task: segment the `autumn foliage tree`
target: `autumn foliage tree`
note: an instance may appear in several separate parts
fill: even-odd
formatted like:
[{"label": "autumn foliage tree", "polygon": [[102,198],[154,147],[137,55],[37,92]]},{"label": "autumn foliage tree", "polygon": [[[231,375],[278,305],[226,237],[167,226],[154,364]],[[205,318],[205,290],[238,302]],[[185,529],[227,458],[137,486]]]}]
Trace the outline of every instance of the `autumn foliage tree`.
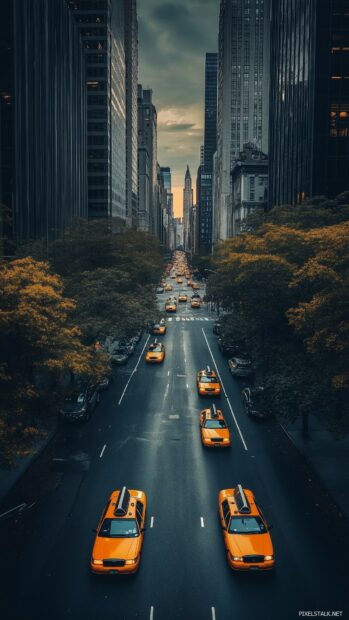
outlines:
[{"label": "autumn foliage tree", "polygon": [[257,365],[257,380],[267,385],[271,406],[277,414],[293,419],[298,415],[302,416],[305,434],[309,412],[320,415],[331,428],[344,433],[348,427],[349,359],[349,192],[333,200],[317,199],[296,207],[277,207],[267,214],[254,215],[252,219],[252,232],[223,242],[215,256],[217,274],[209,280],[208,295],[229,312],[224,321],[224,329],[230,337],[243,338],[248,345]]},{"label": "autumn foliage tree", "polygon": [[32,258],[24,258],[7,263],[3,262],[0,266],[0,450],[4,458],[8,460],[21,453],[38,433],[38,420],[46,421],[52,410],[52,403],[62,391],[62,377],[70,374],[97,377],[102,375],[105,370],[107,363],[104,358],[82,343],[81,332],[75,321],[76,302],[64,296],[62,279],[52,272],[48,263],[36,261]]}]

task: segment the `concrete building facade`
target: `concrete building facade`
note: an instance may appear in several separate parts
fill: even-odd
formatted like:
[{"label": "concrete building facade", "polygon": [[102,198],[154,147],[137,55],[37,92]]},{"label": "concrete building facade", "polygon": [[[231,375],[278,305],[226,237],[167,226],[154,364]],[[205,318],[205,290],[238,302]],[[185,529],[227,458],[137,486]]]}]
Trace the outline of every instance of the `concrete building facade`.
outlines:
[{"label": "concrete building facade", "polygon": [[[146,150],[147,158],[139,157],[139,166],[148,158],[149,174],[149,194],[147,198],[141,195],[141,186],[139,182],[139,222],[143,222],[149,232],[160,238],[160,214],[158,198],[157,141],[157,114],[156,109],[152,101],[152,90],[143,90],[142,85],[138,84],[138,150]],[[144,170],[139,168],[139,178],[144,177]],[[144,212],[141,208],[147,203],[148,205],[148,212]]]},{"label": "concrete building facade", "polygon": [[137,102],[138,80],[138,30],[137,7],[136,0],[125,0],[125,47],[126,89],[126,203],[127,223],[128,227],[137,228],[138,194],[138,106]]},{"label": "concrete building facade", "polygon": [[190,251],[189,243],[190,245],[190,223],[191,209],[193,205],[193,194],[191,174],[190,175],[189,164],[188,166],[185,175],[183,193],[183,233],[184,237],[183,242],[185,251]]},{"label": "concrete building facade", "polygon": [[269,56],[270,0],[221,0],[220,12],[218,64],[217,143],[217,157],[215,165],[213,233],[214,243],[232,236],[230,207],[231,203],[231,170],[234,162],[246,142],[253,142],[263,153],[268,153],[269,97]]},{"label": "concrete building facade", "polygon": [[266,211],[268,202],[268,156],[258,149],[251,143],[247,143],[235,161],[231,172],[232,182],[232,220],[231,227],[233,232],[233,236],[238,235],[246,229],[246,220],[253,210],[258,208]]}]

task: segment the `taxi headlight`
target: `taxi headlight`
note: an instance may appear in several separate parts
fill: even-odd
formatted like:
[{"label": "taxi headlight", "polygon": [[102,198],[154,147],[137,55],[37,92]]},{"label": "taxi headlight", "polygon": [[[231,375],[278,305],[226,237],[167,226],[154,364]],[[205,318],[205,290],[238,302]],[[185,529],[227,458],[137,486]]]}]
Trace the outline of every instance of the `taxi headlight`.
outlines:
[{"label": "taxi headlight", "polygon": [[274,556],[272,555],[265,555],[264,558],[265,562],[266,561],[274,560]]},{"label": "taxi headlight", "polygon": [[224,442],[229,442],[229,439],[228,438],[224,438],[223,441]]},{"label": "taxi headlight", "polygon": [[244,561],[243,560],[243,557],[239,556],[232,556],[233,561],[240,562]]},{"label": "taxi headlight", "polygon": [[93,564],[98,565],[103,565],[103,560],[93,559],[92,562]]},{"label": "taxi headlight", "polygon": [[126,560],[125,563],[127,565],[133,565],[137,563],[138,558],[137,558],[130,560]]}]

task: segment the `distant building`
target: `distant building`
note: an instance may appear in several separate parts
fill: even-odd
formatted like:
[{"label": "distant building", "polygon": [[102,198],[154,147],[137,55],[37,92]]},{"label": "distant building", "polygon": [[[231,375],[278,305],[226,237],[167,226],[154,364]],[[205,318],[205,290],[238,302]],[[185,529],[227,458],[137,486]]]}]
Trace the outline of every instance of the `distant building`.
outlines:
[{"label": "distant building", "polygon": [[125,0],[125,49],[126,83],[126,201],[127,225],[136,228],[138,223],[137,217],[138,205],[138,107],[137,100],[138,78],[138,30],[137,9],[136,0]]},{"label": "distant building", "polygon": [[232,220],[230,208],[231,202],[231,170],[234,162],[246,142],[253,142],[263,153],[268,153],[269,95],[269,21],[270,0],[221,0],[219,29],[217,123],[217,158],[215,167],[213,216],[214,224],[213,238],[215,243],[232,236],[231,224]]},{"label": "distant building", "polygon": [[138,149],[138,201],[137,224],[138,229],[146,232],[150,232],[151,228],[150,201],[150,158],[148,149],[144,146],[140,146]]},{"label": "distant building", "polygon": [[189,243],[190,245],[190,212],[193,205],[193,198],[192,181],[188,164],[187,168],[184,181],[183,198],[183,221],[184,247],[185,251],[190,251]]},{"label": "distant building", "polygon": [[253,143],[247,143],[235,161],[231,172],[232,182],[232,198],[231,207],[232,219],[231,228],[234,236],[244,231],[247,217],[251,212],[257,208],[267,210],[268,198],[268,156],[254,147]]},{"label": "distant building", "polygon": [[[71,225],[73,218],[87,217],[87,199],[86,84],[85,55],[77,25],[67,3],[60,0],[16,0],[12,3],[14,14],[14,90],[15,112],[14,118],[15,136],[14,142],[15,170],[13,187],[16,235],[17,241],[21,243],[34,239],[42,239],[46,243]],[[11,193],[7,187],[7,197]]]},{"label": "distant building", "polygon": [[[138,148],[141,152],[145,150],[148,153],[146,157],[139,158],[139,163],[147,158],[149,167],[149,196],[146,198],[139,193],[139,222],[143,222],[145,229],[152,233],[160,239],[161,235],[160,226],[161,223],[158,197],[157,140],[157,114],[156,109],[152,101],[152,90],[143,90],[142,85],[138,84]],[[142,212],[140,208],[148,203],[148,213]],[[144,171],[139,168],[139,178],[143,176]],[[139,182],[139,192],[141,191],[141,185]]]},{"label": "distant building", "polygon": [[87,93],[88,119],[87,131],[88,143],[87,153],[88,163],[88,215],[90,219],[103,218],[113,220],[115,224],[125,224],[127,219],[126,206],[126,95],[124,9],[124,0],[115,0],[111,3],[105,0],[69,0],[69,5],[76,20],[82,37],[86,58],[85,78]]},{"label": "distant building", "polygon": [[217,139],[217,69],[218,57],[217,53],[206,53],[205,76],[205,116],[203,165],[200,166],[200,200],[197,199],[198,213],[198,250],[200,254],[206,254],[210,253],[212,244],[212,221],[213,215],[212,211],[213,203],[213,156],[216,151]]},{"label": "distant building", "polygon": [[173,223],[174,223],[175,237],[175,248],[180,249],[184,249],[184,238],[183,219],[181,218],[174,218]]},{"label": "distant building", "polygon": [[298,203],[311,196],[324,195],[331,197],[349,189],[349,21],[348,2],[339,0],[310,0],[296,3],[285,0],[273,0],[271,26],[271,88],[270,111],[270,183],[269,206]]}]

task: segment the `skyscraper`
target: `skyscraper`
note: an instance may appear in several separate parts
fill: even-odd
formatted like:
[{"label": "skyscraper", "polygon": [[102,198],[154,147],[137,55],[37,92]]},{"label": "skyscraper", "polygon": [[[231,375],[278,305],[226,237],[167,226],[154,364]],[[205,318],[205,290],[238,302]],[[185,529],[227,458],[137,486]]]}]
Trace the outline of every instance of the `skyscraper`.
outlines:
[{"label": "skyscraper", "polygon": [[137,9],[136,0],[125,0],[125,52],[126,74],[126,202],[127,222],[128,226],[137,227],[138,193],[138,121],[137,98],[138,74],[138,30]]},{"label": "skyscraper", "polygon": [[[160,238],[160,216],[157,185],[157,113],[152,101],[152,90],[143,90],[142,85],[138,84],[138,129],[139,197],[139,227],[143,230],[147,230]],[[147,196],[142,192],[146,191],[146,185],[148,185],[148,194]]]},{"label": "skyscraper", "polygon": [[286,0],[272,0],[271,40],[270,159],[270,182],[269,205],[293,204],[313,195],[326,195],[331,197],[349,188],[349,17],[348,2],[340,0],[328,0],[300,2],[290,2]]},{"label": "skyscraper", "polygon": [[19,243],[35,239],[42,239],[47,242],[71,224],[73,217],[87,217],[86,112],[85,58],[77,26],[66,2],[59,0],[15,0],[13,4],[14,18],[15,134],[15,160],[14,193],[16,236]]},{"label": "skyscraper", "polygon": [[221,0],[219,31],[218,74],[217,143],[216,175],[214,181],[214,239],[216,243],[232,235],[231,193],[231,181],[230,174],[234,160],[247,142],[253,143],[265,153],[268,153],[269,85],[269,18],[270,0]]},{"label": "skyscraper", "polygon": [[200,166],[200,200],[197,199],[198,219],[199,219],[198,230],[199,250],[201,254],[206,254],[211,251],[212,237],[212,215],[213,193],[212,177],[213,167],[213,156],[216,150],[217,136],[217,67],[218,57],[217,53],[206,53],[205,76],[205,118],[204,141],[204,157],[203,166]]},{"label": "skyscraper", "polygon": [[88,139],[87,157],[88,161],[88,214],[90,219],[107,218],[117,223],[126,223],[126,96],[124,16],[124,0],[68,0],[82,36],[86,59],[86,80],[88,115],[87,135]]},{"label": "skyscraper", "polygon": [[189,247],[190,241],[190,223],[191,211],[193,204],[193,198],[192,181],[189,168],[187,164],[187,168],[184,181],[183,198],[183,237],[184,247],[185,251],[190,251],[191,248]]}]

